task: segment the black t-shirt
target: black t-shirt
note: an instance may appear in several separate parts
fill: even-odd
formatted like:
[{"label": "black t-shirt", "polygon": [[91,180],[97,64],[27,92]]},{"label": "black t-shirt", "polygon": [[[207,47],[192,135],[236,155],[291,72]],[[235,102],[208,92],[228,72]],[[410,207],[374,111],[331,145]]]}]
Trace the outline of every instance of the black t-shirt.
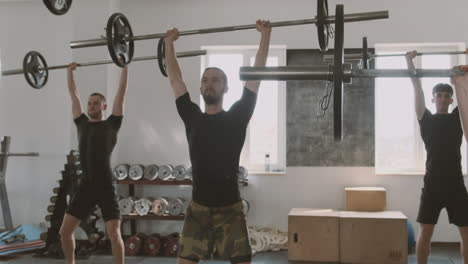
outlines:
[{"label": "black t-shirt", "polygon": [[432,114],[427,108],[425,111],[421,120],[419,120],[421,136],[424,142],[427,154],[426,165],[426,174],[424,179],[425,187],[428,188],[441,190],[463,184],[463,180],[461,164],[461,156],[460,149],[462,142],[463,133],[458,108],[457,106],[450,114]]},{"label": "black t-shirt", "polygon": [[238,172],[240,155],[245,139],[247,126],[255,107],[257,95],[245,87],[241,99],[234,104],[228,111],[223,111],[219,113],[210,115],[202,112],[198,105],[191,101],[189,93],[180,96],[176,101],[177,108],[180,116],[185,124],[193,175],[193,188],[192,199],[196,202],[206,206],[222,206],[232,204],[240,201],[240,197],[237,173]]},{"label": "black t-shirt", "polygon": [[74,120],[77,127],[80,157],[81,166],[84,174],[83,182],[94,185],[113,185],[115,182],[110,164],[112,152],[117,141],[117,135],[121,125],[123,117],[119,116],[110,115],[107,120],[95,122],[90,122],[88,117],[84,114],[83,114]]}]

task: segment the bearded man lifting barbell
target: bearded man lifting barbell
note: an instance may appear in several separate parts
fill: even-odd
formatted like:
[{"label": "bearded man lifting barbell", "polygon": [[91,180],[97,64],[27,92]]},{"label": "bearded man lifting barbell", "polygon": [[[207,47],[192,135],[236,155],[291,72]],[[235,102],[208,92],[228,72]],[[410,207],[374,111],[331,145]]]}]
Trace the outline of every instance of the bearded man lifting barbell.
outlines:
[{"label": "bearded man lifting barbell", "polygon": [[[188,207],[181,236],[179,256],[178,263],[185,264],[196,263],[201,260],[210,258],[215,250],[221,258],[228,259],[233,263],[251,263],[251,250],[243,207],[240,195],[237,174],[239,167],[240,154],[244,143],[247,126],[252,115],[255,107],[260,81],[246,81],[241,99],[234,103],[228,111],[223,111],[223,97],[228,89],[226,74],[219,68],[205,68],[201,81],[200,91],[206,105],[204,114],[198,105],[192,102],[175,56],[174,42],[179,38],[177,28],[167,31],[165,52],[167,70],[171,87],[176,98],[177,109],[185,125],[192,167],[193,183],[192,201]],[[270,21],[257,20],[256,29],[260,32],[261,38],[255,61],[255,66],[265,66],[268,54],[271,31]]]}]

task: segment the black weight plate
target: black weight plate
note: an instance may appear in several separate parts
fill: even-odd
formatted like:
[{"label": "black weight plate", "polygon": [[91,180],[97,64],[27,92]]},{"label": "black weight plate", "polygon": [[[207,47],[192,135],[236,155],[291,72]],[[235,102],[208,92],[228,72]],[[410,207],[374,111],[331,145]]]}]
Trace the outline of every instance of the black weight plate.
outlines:
[{"label": "black weight plate", "polygon": [[317,20],[316,24],[318,36],[320,50],[323,51],[327,51],[328,47],[329,37],[329,24],[325,21],[328,16],[328,4],[327,0],[317,0],[317,13],[316,20]]},{"label": "black weight plate", "polygon": [[47,67],[47,63],[45,59],[39,52],[35,51],[29,51],[25,56],[23,60],[23,69],[24,75],[27,81],[30,86],[36,89],[40,89],[44,87],[48,80],[48,72]]},{"label": "black weight plate", "polygon": [[363,41],[362,56],[362,68],[364,69],[368,69],[369,56],[368,49],[367,37],[363,37]]},{"label": "black weight plate", "polygon": [[334,86],[333,96],[334,100],[334,137],[335,141],[341,141],[343,137],[343,74],[344,52],[344,9],[343,5],[337,5],[335,15],[336,19],[335,24],[335,33],[334,56],[333,76]]},{"label": "black weight plate", "polygon": [[120,67],[124,67],[132,61],[134,53],[134,46],[133,33],[130,24],[128,20],[123,14],[119,13],[115,13],[109,18],[106,29],[107,44],[110,55],[113,61],[116,65]]},{"label": "black weight plate", "polygon": [[49,10],[52,13],[56,15],[62,15],[68,12],[68,11],[71,7],[72,3],[72,0],[43,0],[43,2]]},{"label": "black weight plate", "polygon": [[164,38],[160,38],[159,42],[158,43],[157,51],[158,63],[160,71],[163,76],[168,77],[167,70],[166,72],[165,54],[165,45]]}]

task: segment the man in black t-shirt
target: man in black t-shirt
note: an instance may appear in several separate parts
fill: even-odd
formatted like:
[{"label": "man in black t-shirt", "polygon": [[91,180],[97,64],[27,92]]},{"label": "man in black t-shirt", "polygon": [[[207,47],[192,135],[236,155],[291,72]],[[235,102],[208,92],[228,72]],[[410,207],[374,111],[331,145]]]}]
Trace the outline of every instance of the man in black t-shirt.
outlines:
[{"label": "man in black t-shirt", "polygon": [[[432,100],[436,107],[436,113],[432,114],[426,107],[421,82],[419,78],[412,78],[415,94],[415,110],[419,122],[421,135],[427,152],[426,169],[417,220],[420,224],[420,229],[416,249],[418,264],[426,264],[430,253],[430,241],[441,210],[446,207],[450,223],[459,227],[462,239],[462,252],[465,257],[465,264],[467,264],[468,228],[468,195],[462,174],[460,149],[462,144],[463,130],[461,125],[459,108],[455,107],[451,113],[448,112],[449,105],[453,103],[453,89],[450,84],[440,83],[433,87]],[[409,70],[415,68],[413,60],[417,52],[409,52],[406,57]],[[462,105],[468,101],[460,99],[458,104]]]},{"label": "man in black t-shirt", "polygon": [[128,68],[124,68],[121,74],[119,87],[113,104],[112,113],[108,118],[104,120],[104,112],[107,108],[106,99],[101,93],[93,93],[88,97],[87,116],[83,112],[75,82],[73,72],[76,68],[76,64],[71,63],[67,69],[68,86],[72,102],[72,110],[74,121],[77,127],[80,158],[80,162],[84,176],[78,189],[72,198],[66,212],[60,231],[63,252],[68,264],[75,263],[75,246],[73,233],[81,221],[85,221],[97,204],[100,208],[105,222],[108,235],[112,245],[112,252],[115,258],[115,263],[124,264],[124,248],[120,230],[120,214],[117,199],[115,182],[110,165],[111,155],[117,140],[117,135],[121,125],[123,116],[124,101],[127,85]]},{"label": "man in black t-shirt", "polygon": [[[201,260],[211,258],[214,253],[221,258],[228,259],[233,263],[251,263],[251,250],[246,223],[239,191],[237,174],[239,167],[240,154],[245,140],[247,126],[254,110],[260,81],[250,81],[246,82],[241,99],[234,104],[228,111],[223,111],[223,96],[228,90],[226,74],[219,68],[206,68],[203,74],[200,91],[205,103],[205,114],[198,105],[192,102],[188,92],[175,56],[174,42],[178,37],[178,29],[168,30],[165,40],[166,47],[165,54],[170,83],[175,95],[177,109],[184,123],[189,147],[189,153],[192,165],[193,181],[192,201],[187,211],[181,236],[178,263],[184,264],[191,263],[196,263]],[[259,49],[255,61],[255,66],[265,66],[268,53],[271,30],[270,22],[257,20],[257,29],[261,34]]]}]

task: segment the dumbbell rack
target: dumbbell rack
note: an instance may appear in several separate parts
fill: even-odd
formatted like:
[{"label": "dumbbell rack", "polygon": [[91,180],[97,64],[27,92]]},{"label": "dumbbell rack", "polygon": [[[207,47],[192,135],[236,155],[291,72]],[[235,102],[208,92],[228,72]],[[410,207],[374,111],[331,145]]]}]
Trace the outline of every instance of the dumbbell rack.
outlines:
[{"label": "dumbbell rack", "polygon": [[[135,196],[135,185],[152,185],[175,186],[182,186],[180,185],[191,186],[192,184],[192,180],[186,179],[187,180],[177,181],[173,180],[165,181],[160,179],[150,180],[144,179],[136,180],[126,179],[124,180],[118,180],[117,183],[120,184],[127,184],[129,188],[129,196]],[[185,216],[185,215],[176,216],[144,215],[146,216],[134,215],[123,215],[121,220],[126,220],[130,221],[131,229],[131,234],[136,234],[136,220],[164,220],[183,221]],[[249,182],[245,181],[246,182],[240,182],[240,186],[247,186]]]}]

